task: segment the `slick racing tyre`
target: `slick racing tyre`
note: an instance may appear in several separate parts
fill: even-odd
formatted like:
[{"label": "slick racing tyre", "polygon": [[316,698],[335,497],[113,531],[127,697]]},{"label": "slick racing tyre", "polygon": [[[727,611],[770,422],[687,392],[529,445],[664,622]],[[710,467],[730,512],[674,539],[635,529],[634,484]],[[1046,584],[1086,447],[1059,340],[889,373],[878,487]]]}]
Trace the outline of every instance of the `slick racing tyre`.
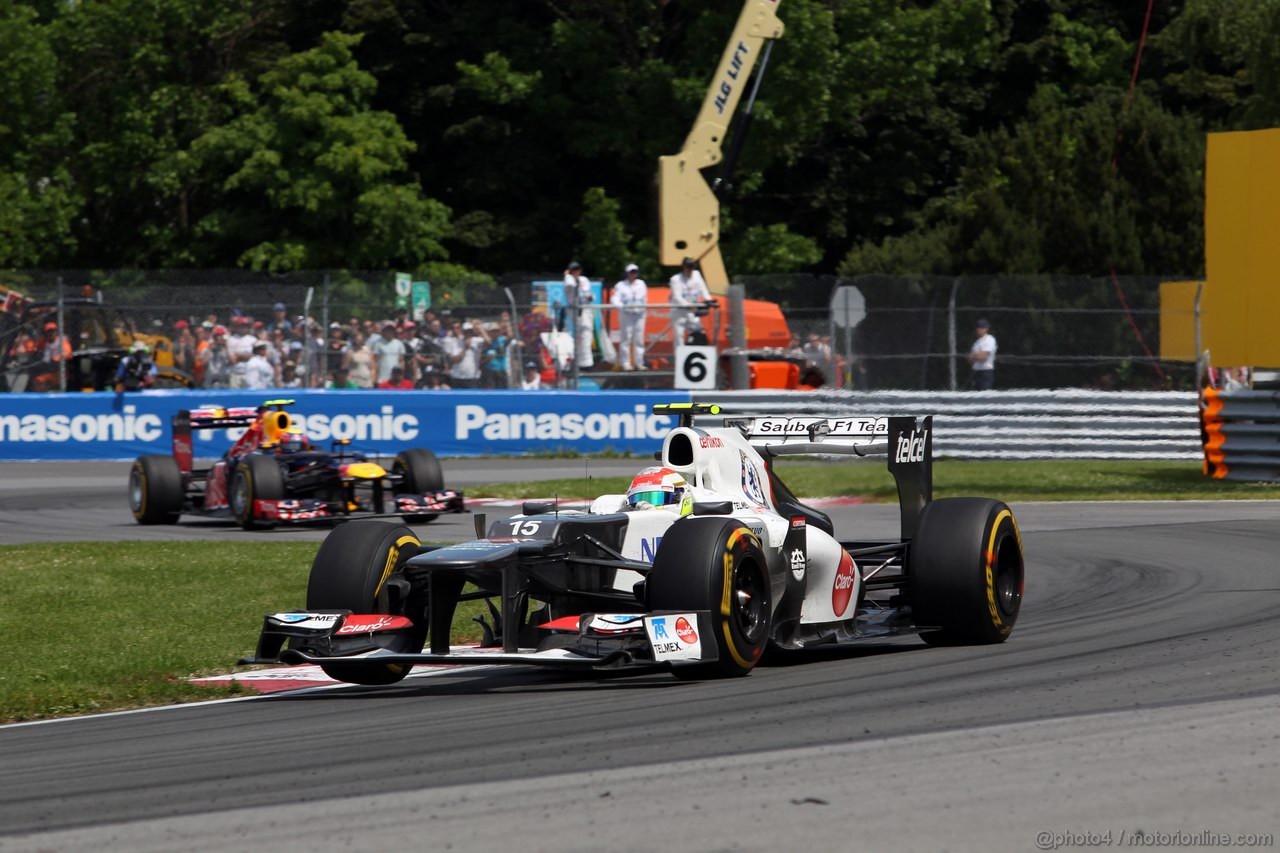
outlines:
[{"label": "slick racing tyre", "polygon": [[[307,593],[307,610],[348,610],[358,614],[388,614],[409,616],[416,623],[413,634],[397,635],[387,648],[397,652],[416,653],[421,651],[425,642],[427,626],[424,613],[404,613],[404,603],[387,582],[400,573],[405,562],[417,553],[421,542],[408,527],[375,521],[356,520],[337,527],[324,540],[312,564]],[[400,681],[412,670],[412,665],[382,664],[326,666],[321,667],[330,677],[345,682],[369,685],[385,685]]]},{"label": "slick racing tyre", "polygon": [[[444,482],[442,470],[439,462],[432,451],[425,449],[409,449],[398,454],[392,466],[392,473],[400,475],[401,479],[394,490],[398,494],[423,494],[443,490]],[[422,514],[424,515],[406,516],[406,520],[415,523],[426,523],[435,519],[438,514]]]},{"label": "slick racing tyre", "polygon": [[1001,502],[978,497],[935,500],[926,506],[920,518],[917,536],[910,543],[908,557],[913,622],[922,626],[937,626],[920,634],[929,645],[997,644],[1007,639],[1017,619],[1023,594],[1024,562],[1019,530],[1010,508]]},{"label": "slick racing tyre", "polygon": [[282,500],[285,496],[284,480],[279,464],[271,457],[259,455],[248,455],[241,460],[233,473],[229,496],[232,513],[244,530],[265,529],[274,526],[274,522],[257,519],[254,514],[254,502],[258,500]]},{"label": "slick racing tyre", "polygon": [[172,456],[156,455],[146,455],[136,459],[130,471],[128,488],[130,509],[136,521],[144,525],[177,523],[183,509],[184,495],[181,473],[176,461]]},{"label": "slick racing tyre", "polygon": [[648,608],[655,611],[710,610],[719,657],[716,663],[672,667],[672,673],[681,678],[704,678],[746,675],[757,664],[769,638],[772,609],[771,592],[766,560],[756,535],[735,519],[720,517],[690,517],[674,523],[663,536],[646,581]]}]

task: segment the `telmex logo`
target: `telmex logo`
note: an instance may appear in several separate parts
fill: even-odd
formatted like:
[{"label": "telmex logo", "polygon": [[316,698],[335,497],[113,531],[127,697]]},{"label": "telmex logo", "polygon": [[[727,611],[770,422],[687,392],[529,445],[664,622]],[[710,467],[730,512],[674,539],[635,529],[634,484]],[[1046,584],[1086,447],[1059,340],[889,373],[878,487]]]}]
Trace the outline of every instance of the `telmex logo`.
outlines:
[{"label": "telmex logo", "polygon": [[632,412],[582,414],[577,412],[555,413],[516,413],[490,412],[481,405],[458,405],[455,411],[455,438],[459,440],[473,439],[475,432],[488,441],[532,439],[555,440],[590,439],[594,440],[643,439],[663,439],[671,426],[671,417],[649,414],[645,405],[636,405]]}]

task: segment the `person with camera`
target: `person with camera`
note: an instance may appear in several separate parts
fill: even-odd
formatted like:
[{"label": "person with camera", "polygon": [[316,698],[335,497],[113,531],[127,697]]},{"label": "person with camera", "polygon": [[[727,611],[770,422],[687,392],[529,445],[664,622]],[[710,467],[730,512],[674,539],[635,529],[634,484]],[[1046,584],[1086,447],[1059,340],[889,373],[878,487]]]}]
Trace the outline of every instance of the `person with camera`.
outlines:
[{"label": "person with camera", "polygon": [[509,386],[507,351],[512,338],[512,330],[509,320],[502,320],[489,340],[481,355],[482,374],[481,379],[482,387],[488,389],[505,389]]},{"label": "person with camera", "polygon": [[590,280],[582,272],[582,265],[577,261],[570,261],[564,275],[565,295],[571,307],[575,308],[576,356],[579,369],[586,369],[594,366],[593,348],[595,313],[593,306],[594,296]]},{"label": "person with camera", "polygon": [[174,324],[174,332],[172,336],[173,367],[179,371],[190,374],[194,373],[195,363],[196,339],[191,330],[189,322],[184,319],[179,319]]},{"label": "person with camera", "polygon": [[143,341],[138,340],[131,345],[129,353],[120,362],[117,368],[114,381],[116,392],[143,390],[152,387],[158,374],[157,368],[151,358],[149,346]]},{"label": "person with camera", "polygon": [[267,355],[269,347],[268,343],[260,341],[253,346],[251,358],[246,362],[245,373],[245,389],[262,390],[274,386],[276,377],[275,369]]},{"label": "person with camera", "polygon": [[197,358],[203,372],[203,388],[230,388],[231,358],[227,342],[227,329],[219,324],[212,329],[212,338],[207,347],[200,351]]}]

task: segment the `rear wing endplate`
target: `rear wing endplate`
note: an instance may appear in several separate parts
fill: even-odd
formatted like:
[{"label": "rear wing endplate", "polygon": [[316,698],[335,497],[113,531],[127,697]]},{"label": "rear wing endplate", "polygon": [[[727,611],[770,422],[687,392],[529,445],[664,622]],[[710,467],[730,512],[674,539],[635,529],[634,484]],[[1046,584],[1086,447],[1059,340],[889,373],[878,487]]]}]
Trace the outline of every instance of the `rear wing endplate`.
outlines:
[{"label": "rear wing endplate", "polygon": [[737,427],[754,448],[767,458],[792,455],[887,455],[889,471],[896,483],[901,513],[901,536],[905,541],[914,538],[925,506],[932,500],[932,416],[852,417],[823,417],[807,415],[764,415],[733,412],[721,405],[705,403],[655,404],[654,413],[680,417],[680,426],[692,426],[695,418],[722,418],[724,427]]}]

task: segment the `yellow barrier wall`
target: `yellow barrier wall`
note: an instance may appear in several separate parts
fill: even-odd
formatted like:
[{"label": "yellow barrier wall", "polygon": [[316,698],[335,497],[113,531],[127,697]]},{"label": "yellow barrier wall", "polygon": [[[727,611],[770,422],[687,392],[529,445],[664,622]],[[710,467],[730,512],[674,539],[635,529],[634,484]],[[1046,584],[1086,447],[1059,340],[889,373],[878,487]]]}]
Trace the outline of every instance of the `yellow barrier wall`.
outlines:
[{"label": "yellow barrier wall", "polygon": [[1159,291],[1160,301],[1160,358],[1164,360],[1193,362],[1197,359],[1195,333],[1195,301],[1197,289],[1201,286],[1201,282],[1193,281],[1161,282]]},{"label": "yellow barrier wall", "polygon": [[1206,173],[1205,247],[1207,284],[1202,300],[1202,340],[1216,366],[1280,367],[1280,334],[1276,334],[1280,316],[1280,129],[1258,131],[1209,134]]}]

